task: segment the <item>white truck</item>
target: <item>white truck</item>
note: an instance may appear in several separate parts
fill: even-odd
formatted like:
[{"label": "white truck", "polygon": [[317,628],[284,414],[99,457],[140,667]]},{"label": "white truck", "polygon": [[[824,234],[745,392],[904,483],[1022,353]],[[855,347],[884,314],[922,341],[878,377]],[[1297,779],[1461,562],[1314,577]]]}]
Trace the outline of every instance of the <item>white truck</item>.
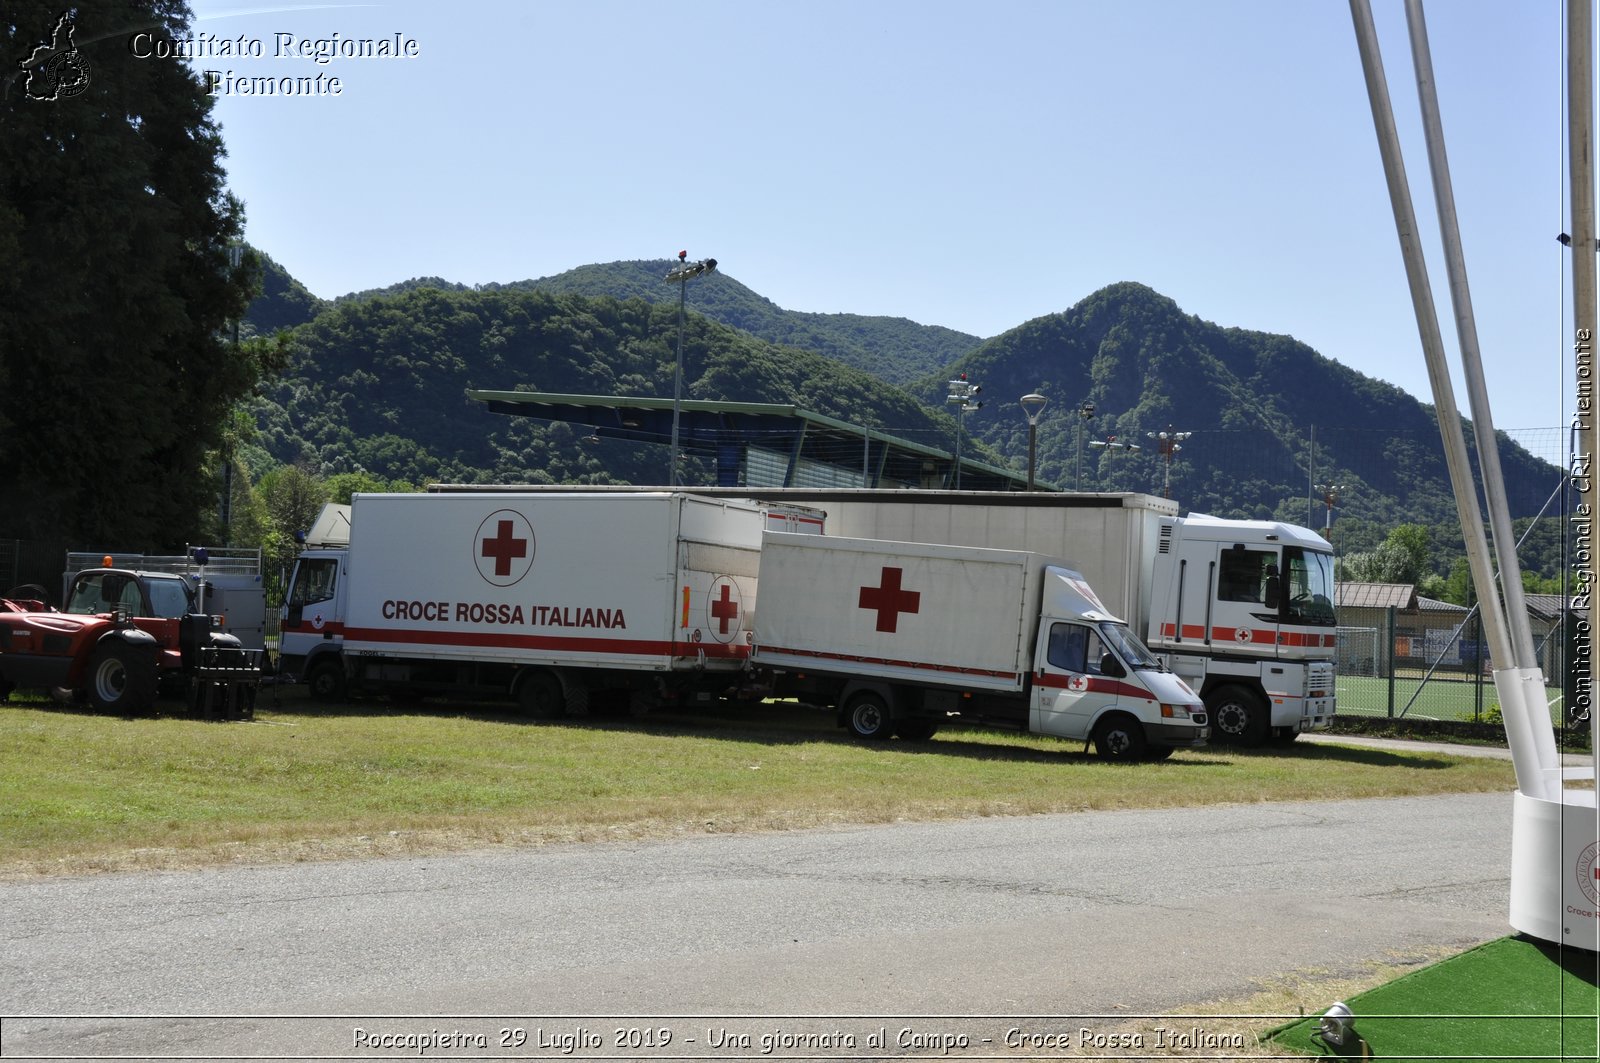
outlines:
[{"label": "white truck", "polygon": [[[1257,744],[1328,727],[1336,713],[1335,676],[1336,623],[1331,545],[1314,531],[1290,524],[1179,515],[1174,501],[1137,493],[1087,494],[802,488],[727,487],[694,489],[707,496],[752,498],[762,503],[813,507],[825,513],[828,535],[1033,551],[1065,559],[1095,588],[1113,615],[1125,618],[1151,649],[1200,693],[1209,710],[1213,743]],[[571,489],[551,486],[537,490],[555,494]]]},{"label": "white truck", "polygon": [[[282,618],[282,670],[302,677],[317,698],[335,697],[351,690],[511,696],[532,716],[584,714],[593,699],[610,698],[638,713],[661,701],[709,698],[739,685],[744,675],[765,511],[753,503],[662,492],[554,496],[522,492],[455,494],[357,494],[348,512],[348,545],[307,546],[293,570]],[[325,510],[319,537],[336,539],[340,513]]]},{"label": "white truck", "polygon": [[1058,560],[1033,552],[768,532],[761,555],[762,606],[750,663],[775,673],[777,693],[793,693],[838,709],[842,723],[862,739],[927,739],[946,721],[974,722],[1093,742],[1100,756],[1116,759],[1161,758],[1178,748],[1203,746],[1208,738],[1206,711],[1197,694],[1164,667],[1104,605],[1082,576]]},{"label": "white truck", "polygon": [[1279,522],[1227,520],[1198,515],[1178,517],[1173,502],[1145,495],[1042,495],[904,492],[795,493],[791,497],[825,509],[830,534],[1040,551],[1064,558],[1096,588],[1114,615],[1126,617],[1151,649],[1201,694],[1209,710],[1214,740],[1250,746],[1328,727],[1336,713],[1335,676],[1336,625],[1332,547],[1312,530]]}]

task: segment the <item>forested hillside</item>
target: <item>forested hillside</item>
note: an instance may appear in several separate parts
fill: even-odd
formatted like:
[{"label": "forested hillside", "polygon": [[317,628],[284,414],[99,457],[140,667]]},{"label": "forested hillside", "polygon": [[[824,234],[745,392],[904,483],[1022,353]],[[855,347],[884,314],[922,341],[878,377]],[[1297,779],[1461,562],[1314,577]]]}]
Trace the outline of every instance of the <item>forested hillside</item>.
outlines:
[{"label": "forested hillside", "polygon": [[[1070,487],[1077,481],[1079,406],[1092,401],[1096,415],[1088,422],[1082,464],[1084,489],[1162,490],[1165,472],[1158,442],[1146,433],[1168,429],[1193,433],[1171,460],[1171,496],[1195,511],[1307,522],[1307,498],[1315,484],[1340,484],[1345,511],[1382,523],[1456,521],[1456,512],[1433,409],[1391,385],[1364,376],[1285,336],[1221,327],[1182,312],[1173,301],[1140,284],[1123,283],[1104,288],[1062,313],[1033,320],[984,344],[944,372],[926,377],[914,390],[927,403],[942,402],[948,375],[962,370],[998,400],[967,416],[970,430],[1006,455],[1026,454],[1026,424],[1015,398],[1036,389],[1051,399],[1039,426],[1039,476]],[[1536,513],[1560,480],[1560,470],[1529,455],[1501,434],[1501,453],[1512,510],[1519,517]],[[1109,436],[1142,447],[1138,452],[1086,445]],[[1320,527],[1324,510],[1319,501],[1312,516]]]},{"label": "forested hillside", "polygon": [[[677,334],[677,306],[507,288],[475,291],[416,286],[394,295],[339,301],[293,332],[291,365],[252,408],[260,433],[249,463],[258,469],[274,462],[301,463],[323,473],[363,471],[385,479],[558,482],[663,482],[666,456],[660,447],[589,441],[584,427],[493,415],[464,397],[469,388],[631,396],[670,396]],[[923,439],[949,439],[953,427],[947,415],[866,374],[808,351],[774,345],[695,314],[687,318],[684,348],[686,397],[794,404],[835,417]]]}]

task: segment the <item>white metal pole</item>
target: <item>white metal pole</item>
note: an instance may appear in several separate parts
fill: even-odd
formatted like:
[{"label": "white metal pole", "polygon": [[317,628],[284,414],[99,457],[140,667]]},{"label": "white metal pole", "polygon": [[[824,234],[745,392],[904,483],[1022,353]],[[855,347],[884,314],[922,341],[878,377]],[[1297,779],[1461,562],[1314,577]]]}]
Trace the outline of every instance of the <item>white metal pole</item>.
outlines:
[{"label": "white metal pole", "polygon": [[[1435,401],[1436,412],[1474,583],[1481,589],[1492,589],[1494,576],[1481,514],[1447,366],[1425,262],[1417,235],[1417,226],[1370,6],[1367,0],[1349,0],[1380,151],[1425,360]],[[1513,710],[1505,713],[1508,741],[1520,789],[1531,796],[1549,799],[1552,794],[1523,715]],[[1501,660],[1512,660],[1509,640],[1499,608],[1497,596],[1479,593],[1492,654]]]},{"label": "white metal pole", "polygon": [[[1467,388],[1500,580],[1500,595],[1512,657],[1496,661],[1496,688],[1502,695],[1514,691],[1542,770],[1549,776],[1553,771],[1559,789],[1559,764],[1544,683],[1532,637],[1493,420],[1483,368],[1445,144],[1437,90],[1421,0],[1406,0],[1405,6],[1424,129],[1464,377]],[[1481,599],[1496,592],[1492,583],[1479,594]],[[1499,673],[1514,669],[1508,683],[1503,683]],[[1510,710],[1502,703],[1503,714]]]}]

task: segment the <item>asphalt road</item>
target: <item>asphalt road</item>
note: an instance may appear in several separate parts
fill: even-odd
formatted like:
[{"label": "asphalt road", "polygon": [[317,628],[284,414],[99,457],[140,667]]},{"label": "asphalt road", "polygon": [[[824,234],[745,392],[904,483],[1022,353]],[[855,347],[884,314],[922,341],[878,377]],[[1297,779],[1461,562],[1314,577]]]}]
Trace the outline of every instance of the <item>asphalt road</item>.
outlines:
[{"label": "asphalt road", "polygon": [[[1206,1012],[1207,1001],[1245,996],[1292,972],[1358,970],[1364,963],[1468,946],[1506,934],[1511,795],[1497,794],[1040,816],[492,852],[429,858],[91,877],[0,885],[0,1054],[217,1056],[237,1053],[372,1057],[355,1039],[375,1021],[174,1019],[169,1016],[511,1016],[514,1021],[384,1019],[391,1049],[418,1031],[529,1030],[579,1041],[601,1027],[555,1016],[856,1016],[1072,1016]],[[626,1028],[669,1032],[675,1049],[707,1053],[718,1036],[709,1019],[665,1019]],[[614,1059],[652,1056],[638,1044]],[[103,1016],[89,1022],[40,1016]]]}]

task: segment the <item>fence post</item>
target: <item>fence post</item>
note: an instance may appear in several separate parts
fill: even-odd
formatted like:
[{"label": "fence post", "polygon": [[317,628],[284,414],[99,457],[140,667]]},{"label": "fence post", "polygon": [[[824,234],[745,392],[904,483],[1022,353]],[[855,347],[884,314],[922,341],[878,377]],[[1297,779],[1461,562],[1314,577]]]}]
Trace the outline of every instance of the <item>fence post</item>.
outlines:
[{"label": "fence post", "polygon": [[1482,723],[1483,681],[1483,650],[1482,617],[1481,611],[1476,617],[1475,624],[1474,653],[1474,686],[1475,698],[1474,723]]},{"label": "fence post", "polygon": [[1396,607],[1392,605],[1387,608],[1387,635],[1385,649],[1385,656],[1387,660],[1387,714],[1390,719],[1394,718],[1396,666],[1395,654],[1396,638]]}]

